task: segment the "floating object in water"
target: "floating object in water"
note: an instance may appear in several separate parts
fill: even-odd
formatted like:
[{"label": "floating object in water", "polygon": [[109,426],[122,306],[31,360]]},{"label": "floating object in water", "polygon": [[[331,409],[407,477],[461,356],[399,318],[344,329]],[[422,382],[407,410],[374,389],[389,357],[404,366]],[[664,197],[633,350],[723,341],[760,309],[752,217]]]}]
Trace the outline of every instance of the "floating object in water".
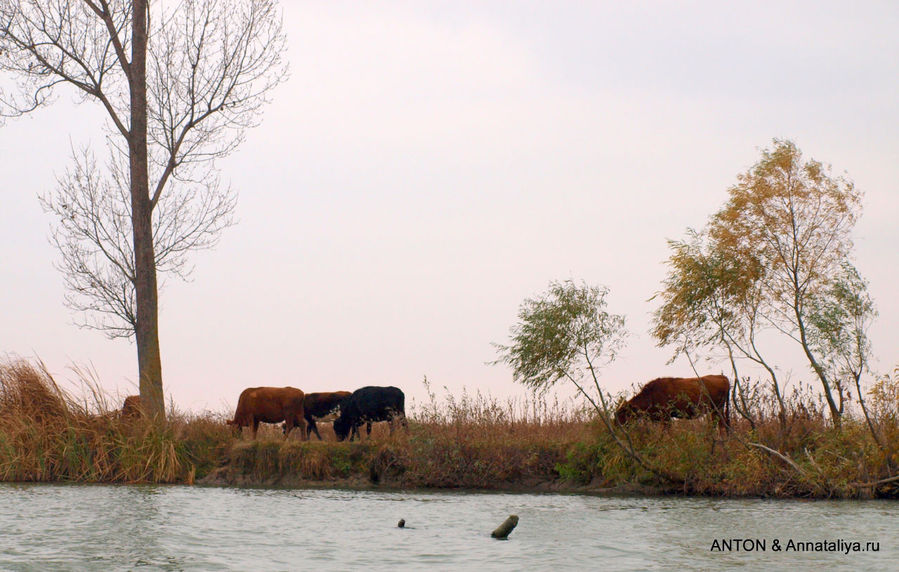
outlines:
[{"label": "floating object in water", "polygon": [[511,532],[512,532],[519,522],[519,517],[516,515],[510,515],[499,527],[492,532],[491,536],[496,539],[506,539]]},{"label": "floating object in water", "polygon": [[404,519],[400,519],[397,525],[400,528],[404,528],[405,526],[405,521]]}]

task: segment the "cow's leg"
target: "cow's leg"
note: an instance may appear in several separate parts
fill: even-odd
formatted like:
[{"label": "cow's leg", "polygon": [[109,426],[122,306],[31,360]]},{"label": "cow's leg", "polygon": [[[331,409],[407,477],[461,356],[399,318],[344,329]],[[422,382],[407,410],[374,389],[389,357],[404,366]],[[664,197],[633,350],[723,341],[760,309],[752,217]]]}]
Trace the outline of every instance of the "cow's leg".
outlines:
[{"label": "cow's leg", "polygon": [[729,431],[729,425],[728,420],[724,412],[722,412],[717,406],[714,411],[712,416],[717,422],[719,435],[723,434]]},{"label": "cow's leg", "polygon": [[[724,442],[724,436],[728,428],[721,411],[713,404],[708,417],[708,434],[711,444],[710,455],[714,456],[719,441]],[[717,436],[716,438],[715,426],[717,426]]]},{"label": "cow's leg", "polygon": [[254,417],[252,423],[253,423],[252,428],[252,439],[255,441],[257,437],[258,428],[260,423],[259,419]]},{"label": "cow's leg", "polygon": [[285,441],[288,439],[290,432],[294,426],[294,419],[289,418],[285,420],[284,427],[284,433],[283,438]]},{"label": "cow's leg", "polygon": [[322,439],[316,425],[314,418],[308,417],[307,419],[306,417],[307,425],[306,440],[309,440],[311,437],[311,433],[315,432],[314,433],[318,438],[321,442]]},{"label": "cow's leg", "polygon": [[308,426],[304,417],[301,416],[296,419],[297,423],[296,424],[300,431],[301,436],[302,440],[308,440],[309,435],[308,432]]},{"label": "cow's leg", "polygon": [[370,421],[368,421],[366,427],[367,438],[368,437],[370,437],[372,428],[372,422]]}]

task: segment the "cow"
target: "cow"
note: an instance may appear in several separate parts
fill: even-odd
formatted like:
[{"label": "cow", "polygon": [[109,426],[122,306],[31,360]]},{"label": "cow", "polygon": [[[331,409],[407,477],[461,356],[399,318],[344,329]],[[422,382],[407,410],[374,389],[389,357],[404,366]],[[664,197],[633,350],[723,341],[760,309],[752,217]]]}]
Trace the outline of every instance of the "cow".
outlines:
[{"label": "cow", "polygon": [[144,413],[141,399],[139,395],[130,395],[125,398],[120,415],[122,419],[136,419],[142,417]]},{"label": "cow", "polygon": [[367,436],[371,434],[372,421],[390,421],[390,432],[393,432],[394,419],[399,419],[401,424],[406,427],[404,407],[404,394],[400,389],[391,386],[385,387],[368,386],[359,389],[354,392],[341,403],[339,417],[334,421],[333,428],[339,441],[344,441],[349,434],[351,442],[358,433],[358,429],[363,423],[367,423]]},{"label": "cow", "polygon": [[672,418],[695,418],[709,412],[722,423],[724,428],[729,428],[729,396],[730,383],[727,377],[720,375],[709,375],[696,378],[659,378],[646,383],[634,397],[620,406],[614,415],[616,420],[620,425],[637,416],[644,415],[654,421],[668,421]]},{"label": "cow", "polygon": [[[339,407],[342,401],[351,395],[351,392],[345,391],[338,391],[336,392],[324,392],[306,393],[304,401],[304,417],[307,424],[306,439],[311,439],[311,432],[315,433],[319,440],[323,440],[316,426],[315,418],[320,418],[329,414]],[[286,431],[286,422],[283,429]]]},{"label": "cow", "polygon": [[236,425],[240,435],[244,426],[252,426],[252,439],[256,439],[258,428],[260,422],[273,423],[285,422],[284,434],[285,440],[293,427],[298,426],[305,438],[304,400],[305,396],[304,391],[291,387],[257,387],[246,389],[241,393],[233,420],[227,421],[228,425]]}]

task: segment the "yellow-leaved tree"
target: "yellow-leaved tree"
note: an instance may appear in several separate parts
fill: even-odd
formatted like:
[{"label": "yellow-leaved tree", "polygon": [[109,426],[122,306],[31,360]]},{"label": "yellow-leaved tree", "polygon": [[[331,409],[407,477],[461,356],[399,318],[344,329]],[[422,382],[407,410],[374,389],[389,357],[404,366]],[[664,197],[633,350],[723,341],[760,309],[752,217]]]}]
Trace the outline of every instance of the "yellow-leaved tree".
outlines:
[{"label": "yellow-leaved tree", "polygon": [[820,384],[834,424],[839,425],[850,382],[857,386],[861,398],[860,377],[867,369],[870,351],[867,330],[876,313],[865,282],[851,263],[852,246],[851,232],[861,211],[861,194],[848,178],[832,175],[830,168],[815,160],[806,160],[792,140],[774,140],[772,149],[763,149],[761,159],[749,170],[739,175],[724,206],[712,215],[702,231],[691,230],[687,241],[672,241],[668,276],[659,295],[663,305],[655,312],[653,333],[660,345],[673,345],[677,352],[693,352],[715,347],[726,349],[737,378],[737,360],[745,357],[767,369],[783,415],[783,405],[775,369],[760,346],[759,333],[772,330],[797,343]]}]

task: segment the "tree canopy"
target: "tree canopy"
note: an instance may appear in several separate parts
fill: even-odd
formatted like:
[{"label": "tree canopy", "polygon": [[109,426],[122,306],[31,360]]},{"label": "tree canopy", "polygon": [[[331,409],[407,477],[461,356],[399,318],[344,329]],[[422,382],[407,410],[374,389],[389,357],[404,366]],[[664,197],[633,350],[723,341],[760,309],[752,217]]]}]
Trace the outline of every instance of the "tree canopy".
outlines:
[{"label": "tree canopy", "polygon": [[548,388],[563,379],[570,381],[598,408],[597,401],[587,392],[586,383],[592,382],[601,402],[603,398],[598,382],[599,369],[613,361],[624,344],[627,333],[624,316],[609,313],[606,309],[607,288],[569,281],[551,282],[547,291],[535,297],[525,299],[519,307],[517,323],[511,327],[511,345],[494,344],[501,358],[497,361],[511,366],[515,380],[537,390]]},{"label": "tree canopy", "polygon": [[804,157],[792,141],[774,140],[772,148],[763,150],[759,162],[737,177],[737,183],[728,190],[729,199],[701,231],[688,230],[688,240],[670,242],[669,272],[659,296],[663,304],[654,314],[653,334],[661,345],[675,345],[676,352],[718,348],[726,349],[736,370],[735,357],[749,358],[768,369],[777,391],[777,382],[773,366],[766,360],[758,343],[758,332],[769,329],[797,342],[822,387],[834,422],[838,424],[842,409],[845,368],[829,367],[834,355],[848,352],[858,358],[868,344],[863,329],[852,325],[865,323],[875,309],[865,291],[866,284],[851,264],[852,242],[851,231],[861,212],[861,194],[850,179],[832,174],[829,166]]}]

